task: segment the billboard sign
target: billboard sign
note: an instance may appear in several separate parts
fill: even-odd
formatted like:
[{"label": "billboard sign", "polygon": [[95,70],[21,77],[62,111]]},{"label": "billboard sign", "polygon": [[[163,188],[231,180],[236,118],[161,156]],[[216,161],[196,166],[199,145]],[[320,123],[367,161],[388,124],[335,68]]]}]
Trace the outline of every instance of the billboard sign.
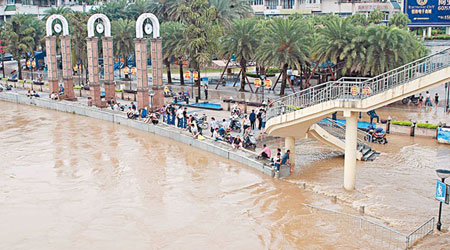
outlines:
[{"label": "billboard sign", "polygon": [[450,26],[450,0],[405,0],[404,5],[404,11],[408,16],[411,21],[410,26]]}]

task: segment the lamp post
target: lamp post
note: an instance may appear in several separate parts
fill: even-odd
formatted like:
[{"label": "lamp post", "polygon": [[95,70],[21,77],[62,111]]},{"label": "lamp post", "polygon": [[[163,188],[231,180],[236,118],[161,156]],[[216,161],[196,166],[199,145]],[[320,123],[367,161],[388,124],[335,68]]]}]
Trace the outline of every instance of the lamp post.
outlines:
[{"label": "lamp post", "polygon": [[[445,179],[449,177],[450,175],[450,170],[438,169],[437,168],[436,173],[439,178],[441,178],[441,182],[445,184]],[[438,220],[437,225],[437,230],[441,231],[441,225],[442,227],[441,219],[442,205],[442,201],[440,201],[439,208]]]},{"label": "lamp post", "polygon": [[265,84],[264,84],[266,79],[266,75],[262,74],[264,75],[261,75],[261,77],[262,85],[261,83],[262,89],[262,103],[264,106],[265,98],[264,94],[265,90]]}]

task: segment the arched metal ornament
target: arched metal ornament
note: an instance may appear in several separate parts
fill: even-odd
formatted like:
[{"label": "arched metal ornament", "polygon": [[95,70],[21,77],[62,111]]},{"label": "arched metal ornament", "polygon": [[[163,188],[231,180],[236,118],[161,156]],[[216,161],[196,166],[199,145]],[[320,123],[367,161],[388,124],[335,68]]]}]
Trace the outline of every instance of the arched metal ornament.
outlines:
[{"label": "arched metal ornament", "polygon": [[[61,30],[61,28],[59,24],[56,24],[53,28],[52,26],[54,21],[57,19],[61,21],[63,34],[65,36],[69,35],[69,28],[67,20],[61,15],[54,14],[49,17],[46,22],[46,34],[47,36],[51,36],[53,35],[53,31],[54,29],[56,33],[60,33],[62,31],[57,31],[58,29]],[[57,27],[58,25],[59,27],[59,28]]]},{"label": "arched metal ornament", "polygon": [[[144,30],[146,34],[154,33],[153,34],[153,38],[157,38],[160,37],[160,26],[159,21],[155,15],[151,13],[142,13],[138,18],[136,22],[136,38],[143,38],[144,36]],[[144,22],[146,19],[150,19],[152,23],[151,30],[147,27],[148,23],[144,28]]]},{"label": "arched metal ornament", "polygon": [[[106,37],[111,37],[111,26],[109,18],[106,15],[99,13],[91,16],[88,20],[87,26],[88,30],[88,37],[93,37],[95,34],[95,30],[97,27],[97,33],[99,28],[98,24],[94,29],[95,20],[100,19],[103,21],[104,29],[104,33]],[[101,33],[103,32],[98,32]]]}]

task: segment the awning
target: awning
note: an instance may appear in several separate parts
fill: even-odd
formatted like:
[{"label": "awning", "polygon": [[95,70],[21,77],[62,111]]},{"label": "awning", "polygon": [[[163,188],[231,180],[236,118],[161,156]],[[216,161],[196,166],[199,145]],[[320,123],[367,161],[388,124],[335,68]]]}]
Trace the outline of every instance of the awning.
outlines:
[{"label": "awning", "polygon": [[396,9],[401,9],[401,8],[400,4],[396,1],[395,0],[391,0],[391,3],[395,10]]}]

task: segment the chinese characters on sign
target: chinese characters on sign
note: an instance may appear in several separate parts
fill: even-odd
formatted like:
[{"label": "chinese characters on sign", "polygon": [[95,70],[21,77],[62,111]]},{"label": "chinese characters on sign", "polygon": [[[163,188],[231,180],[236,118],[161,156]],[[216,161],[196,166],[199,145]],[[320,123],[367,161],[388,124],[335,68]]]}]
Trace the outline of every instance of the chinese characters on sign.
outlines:
[{"label": "chinese characters on sign", "polygon": [[411,26],[450,26],[450,0],[405,0],[404,11],[409,17],[411,21]]}]

